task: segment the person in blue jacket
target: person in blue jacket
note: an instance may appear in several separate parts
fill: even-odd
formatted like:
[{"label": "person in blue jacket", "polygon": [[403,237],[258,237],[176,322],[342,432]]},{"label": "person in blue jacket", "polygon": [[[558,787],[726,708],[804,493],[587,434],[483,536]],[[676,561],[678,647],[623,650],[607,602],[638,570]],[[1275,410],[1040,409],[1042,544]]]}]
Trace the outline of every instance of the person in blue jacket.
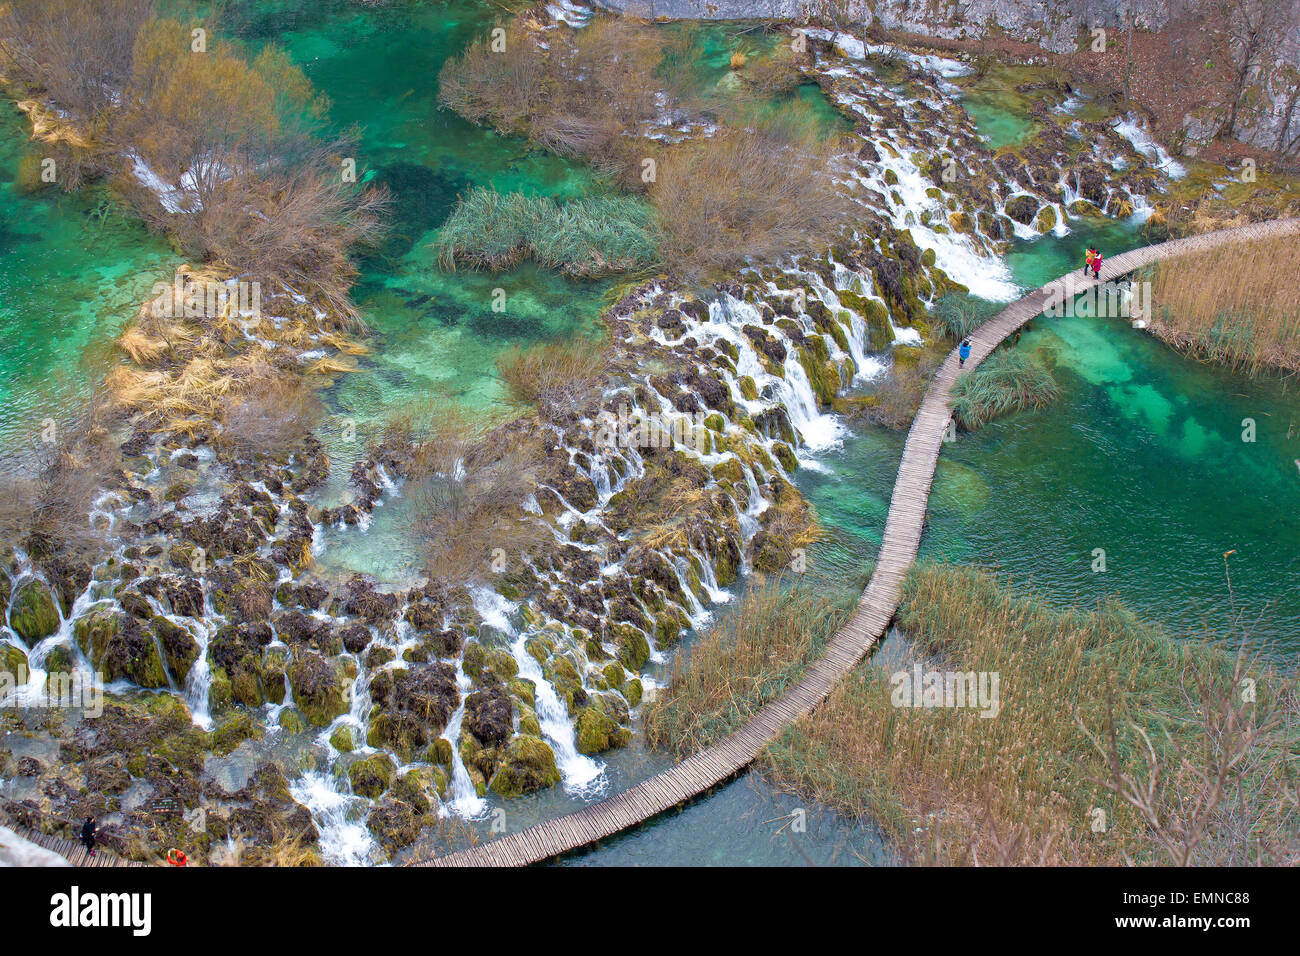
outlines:
[{"label": "person in blue jacket", "polygon": [[970,357],[971,347],[968,339],[964,339],[961,343],[959,349],[959,367],[964,367],[964,362]]}]

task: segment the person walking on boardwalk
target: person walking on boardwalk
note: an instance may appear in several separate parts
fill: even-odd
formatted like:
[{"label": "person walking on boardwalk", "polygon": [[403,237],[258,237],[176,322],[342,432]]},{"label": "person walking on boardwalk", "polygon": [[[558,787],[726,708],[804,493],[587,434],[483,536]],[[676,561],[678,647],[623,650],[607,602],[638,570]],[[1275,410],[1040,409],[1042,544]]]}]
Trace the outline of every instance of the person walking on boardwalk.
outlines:
[{"label": "person walking on boardwalk", "polygon": [[1092,261],[1093,270],[1095,279],[1099,279],[1099,276],[1102,263],[1104,257],[1100,251],[1095,251]]},{"label": "person walking on boardwalk", "polygon": [[964,366],[964,362],[969,358],[971,350],[969,339],[964,339],[961,343],[958,351],[959,357],[959,368]]},{"label": "person walking on boardwalk", "polygon": [[93,817],[88,816],[81,827],[79,838],[81,843],[86,847],[89,856],[95,856],[95,841],[96,827]]},{"label": "person walking on boardwalk", "polygon": [[1087,250],[1085,258],[1085,265],[1083,271],[1085,277],[1092,267],[1096,256],[1097,256],[1097,251],[1094,247],[1090,246]]}]

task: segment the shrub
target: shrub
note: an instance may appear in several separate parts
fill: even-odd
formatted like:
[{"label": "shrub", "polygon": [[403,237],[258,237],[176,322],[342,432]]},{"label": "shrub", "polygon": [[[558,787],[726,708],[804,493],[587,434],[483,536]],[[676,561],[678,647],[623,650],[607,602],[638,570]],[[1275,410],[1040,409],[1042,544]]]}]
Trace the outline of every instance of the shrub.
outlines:
[{"label": "shrub", "polygon": [[722,130],[710,138],[683,147],[663,162],[651,192],[664,236],[664,260],[675,271],[689,278],[739,267],[749,260],[770,262],[797,251],[820,250],[838,233],[847,216],[844,201],[834,184],[830,164],[833,150],[830,144],[811,137],[790,141],[781,136],[782,130],[769,124],[751,128]]},{"label": "shrub", "polygon": [[67,110],[92,123],[117,106],[118,96],[130,79],[133,48],[139,28],[153,15],[156,0],[12,0],[0,7],[0,54],[16,67],[17,71]]},{"label": "shrub", "polygon": [[218,440],[246,458],[260,452],[275,454],[290,449],[308,434],[322,413],[322,405],[314,393],[298,375],[263,366],[243,385],[240,398],[226,408],[221,417],[222,430]]},{"label": "shrub", "polygon": [[513,400],[525,404],[536,404],[543,420],[554,420],[577,411],[585,398],[606,368],[604,349],[596,342],[584,336],[557,343],[546,343],[525,349],[515,346],[497,359],[497,368]]},{"label": "shrub", "polygon": [[[812,715],[787,729],[768,750],[768,765],[780,784],[855,816],[870,815],[900,846],[925,863],[989,865],[1207,863],[1281,862],[1296,852],[1297,834],[1293,789],[1284,766],[1294,745],[1295,678],[1263,671],[1208,645],[1172,640],[1111,600],[1090,611],[1054,608],[1035,593],[1016,593],[989,573],[966,567],[919,565],[905,578],[898,627],[911,641],[901,662],[882,667],[866,661],[844,679]],[[893,706],[890,671],[908,668],[914,659],[927,669],[1000,673],[999,714],[988,720],[971,708]],[[1235,689],[1248,673],[1271,692],[1256,703],[1242,703]],[[1095,835],[1087,825],[1094,807],[1107,808],[1107,831]]]},{"label": "shrub", "polygon": [[644,718],[648,744],[684,758],[733,732],[771,700],[789,688],[803,668],[819,656],[825,644],[850,614],[851,599],[829,597],[824,589],[802,588],[787,589],[773,582],[749,591],[722,620],[676,660],[669,684],[661,690]]},{"label": "shrub", "polygon": [[957,421],[967,430],[975,430],[994,418],[1016,411],[1047,406],[1059,396],[1059,389],[1049,371],[1040,364],[1014,351],[998,351],[976,368],[959,377],[953,389],[952,408]]}]

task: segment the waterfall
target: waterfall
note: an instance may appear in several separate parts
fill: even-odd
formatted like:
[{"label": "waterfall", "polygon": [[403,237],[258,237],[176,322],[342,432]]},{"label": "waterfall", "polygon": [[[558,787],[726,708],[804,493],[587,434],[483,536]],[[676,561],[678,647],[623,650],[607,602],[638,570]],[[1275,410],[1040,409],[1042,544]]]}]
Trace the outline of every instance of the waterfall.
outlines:
[{"label": "waterfall", "polygon": [[543,735],[552,746],[565,790],[585,797],[602,791],[606,784],[603,764],[577,752],[575,727],[570,719],[567,708],[543,673],[542,668],[525,647],[528,634],[517,629],[510,620],[510,614],[518,607],[493,590],[479,586],[470,589],[471,601],[484,623],[513,639],[509,648],[519,667],[520,676],[535,683],[535,709]]}]

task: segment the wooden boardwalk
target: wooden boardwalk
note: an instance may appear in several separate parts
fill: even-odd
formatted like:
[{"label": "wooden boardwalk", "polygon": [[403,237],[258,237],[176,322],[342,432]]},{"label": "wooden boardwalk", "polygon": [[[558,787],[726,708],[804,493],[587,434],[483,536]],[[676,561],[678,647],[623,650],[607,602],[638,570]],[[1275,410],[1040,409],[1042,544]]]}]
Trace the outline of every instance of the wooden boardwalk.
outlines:
[{"label": "wooden boardwalk", "polygon": [[4,825],[18,836],[62,856],[75,866],[88,867],[140,867],[146,865],[139,862],[126,860],[102,848],[98,849],[92,858],[83,846],[76,840],[68,840],[35,831],[9,823]]},{"label": "wooden boardwalk", "polygon": [[[824,654],[786,695],[769,703],[737,732],[676,765],[600,802],[471,848],[436,858],[422,865],[447,866],[520,866],[538,862],[598,841],[655,816],[732,777],[750,763],[784,726],[809,713],[883,636],[897,609],[903,576],[916,559],[933,476],[951,417],[950,394],[959,373],[959,359],[954,349],[935,376],[909,431],[893,492],[881,546],[873,575],[850,621],[833,637]],[[1139,248],[1104,260],[1100,280],[1084,279],[1081,264],[1074,274],[1073,292],[1079,292],[1127,274],[1158,259],[1170,258],[1241,240],[1300,234],[1300,218],[1249,225]],[[1063,277],[1006,306],[972,335],[968,367],[976,366],[1007,338],[1044,310]]]},{"label": "wooden boardwalk", "polygon": [[[676,765],[602,801],[492,841],[417,865],[454,866],[519,866],[538,862],[598,841],[651,818],[732,777],[750,763],[784,726],[809,713],[882,637],[897,609],[903,576],[916,558],[932,480],[951,416],[950,393],[960,371],[955,349],[940,367],[913,422],[906,441],[874,573],[850,621],[830,640],[825,653],[787,694],[771,702],[734,734]],[[1073,291],[1080,292],[1154,262],[1240,240],[1300,234],[1300,219],[1270,221],[1139,248],[1105,260],[1100,280],[1087,280],[1076,270]],[[971,336],[971,368],[987,357],[1001,342],[1042,311],[1057,283],[1050,283],[1005,307]],[[18,834],[82,866],[141,866],[102,850],[92,859],[78,843],[11,826]]]}]

